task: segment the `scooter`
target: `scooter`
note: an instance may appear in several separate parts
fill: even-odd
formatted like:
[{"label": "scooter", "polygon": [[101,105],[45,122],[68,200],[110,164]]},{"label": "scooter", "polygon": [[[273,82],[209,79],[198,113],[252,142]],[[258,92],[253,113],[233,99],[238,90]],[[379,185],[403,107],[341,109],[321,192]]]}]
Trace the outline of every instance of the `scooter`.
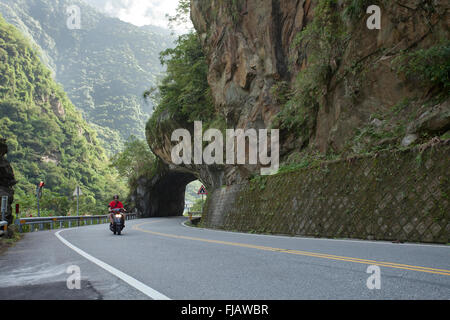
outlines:
[{"label": "scooter", "polygon": [[121,233],[125,226],[125,217],[123,213],[124,211],[125,213],[124,209],[112,209],[112,216],[113,222],[110,226],[110,230],[115,234],[113,235],[121,235]]}]

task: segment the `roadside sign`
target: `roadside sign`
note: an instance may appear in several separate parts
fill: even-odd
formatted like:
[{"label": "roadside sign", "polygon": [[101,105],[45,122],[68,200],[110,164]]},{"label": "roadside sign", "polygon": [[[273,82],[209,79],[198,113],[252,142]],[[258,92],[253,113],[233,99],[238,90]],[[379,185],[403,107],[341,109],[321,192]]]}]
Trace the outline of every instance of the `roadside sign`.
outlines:
[{"label": "roadside sign", "polygon": [[81,188],[78,186],[77,186],[73,194],[74,197],[78,195],[79,196],[83,195],[82,194]]},{"label": "roadside sign", "polygon": [[8,197],[9,196],[2,196],[1,199],[1,212],[5,212],[7,211]]},{"label": "roadside sign", "polygon": [[205,187],[202,185],[198,192],[198,195],[206,195],[208,194]]},{"label": "roadside sign", "polygon": [[45,187],[45,183],[41,181],[38,185],[37,188],[37,196],[39,199],[43,197],[42,196],[43,188]]},{"label": "roadside sign", "polygon": [[[40,182],[37,186],[36,191],[37,203],[37,207],[38,217],[40,217],[40,205],[39,201],[42,196],[42,191],[45,185],[46,184],[42,181],[40,181]],[[42,227],[42,223],[40,226]]]},{"label": "roadside sign", "polygon": [[1,217],[2,221],[5,221],[5,217],[7,210],[8,200],[8,196],[2,196],[1,199]]}]

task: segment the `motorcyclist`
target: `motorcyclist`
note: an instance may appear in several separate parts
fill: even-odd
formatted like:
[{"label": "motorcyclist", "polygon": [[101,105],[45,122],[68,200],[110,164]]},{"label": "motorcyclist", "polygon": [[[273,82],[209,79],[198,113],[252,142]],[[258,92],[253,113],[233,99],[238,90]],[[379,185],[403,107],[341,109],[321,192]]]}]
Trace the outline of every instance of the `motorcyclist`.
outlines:
[{"label": "motorcyclist", "polygon": [[[114,194],[113,201],[110,202],[108,206],[108,210],[110,214],[109,216],[111,225],[113,224],[113,209],[123,209],[123,211],[126,211],[123,206],[122,202],[119,201],[119,196]],[[125,220],[124,218],[123,225],[125,228]]]}]

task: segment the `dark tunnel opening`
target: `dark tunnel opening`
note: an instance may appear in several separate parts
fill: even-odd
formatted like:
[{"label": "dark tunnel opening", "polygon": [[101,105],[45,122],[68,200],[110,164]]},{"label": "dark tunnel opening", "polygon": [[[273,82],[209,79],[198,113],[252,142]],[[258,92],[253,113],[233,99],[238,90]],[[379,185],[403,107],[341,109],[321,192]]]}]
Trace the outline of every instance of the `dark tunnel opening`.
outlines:
[{"label": "dark tunnel opening", "polygon": [[186,186],[193,181],[197,180],[197,177],[192,174],[188,173],[173,171],[169,171],[152,187],[149,196],[149,209],[146,216],[153,217],[163,217],[182,216],[185,208],[185,194]]}]

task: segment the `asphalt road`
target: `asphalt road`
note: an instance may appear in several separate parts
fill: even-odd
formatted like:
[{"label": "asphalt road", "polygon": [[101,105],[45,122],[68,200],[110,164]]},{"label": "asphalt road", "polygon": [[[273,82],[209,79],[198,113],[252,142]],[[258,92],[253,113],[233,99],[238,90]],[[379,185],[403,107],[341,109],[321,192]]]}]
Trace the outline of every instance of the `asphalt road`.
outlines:
[{"label": "asphalt road", "polygon": [[[108,299],[242,300],[339,299],[450,299],[450,246],[413,244],[395,244],[388,242],[322,239],[244,234],[186,227],[182,224],[186,218],[156,218],[128,221],[122,236],[115,236],[110,232],[107,225],[102,225],[27,234],[24,239],[0,257],[0,300],[13,299]],[[67,281],[71,274],[67,273],[69,266],[78,266],[81,274],[81,289],[68,289]],[[367,280],[375,275],[366,271],[378,265],[380,289],[368,289]]]}]

